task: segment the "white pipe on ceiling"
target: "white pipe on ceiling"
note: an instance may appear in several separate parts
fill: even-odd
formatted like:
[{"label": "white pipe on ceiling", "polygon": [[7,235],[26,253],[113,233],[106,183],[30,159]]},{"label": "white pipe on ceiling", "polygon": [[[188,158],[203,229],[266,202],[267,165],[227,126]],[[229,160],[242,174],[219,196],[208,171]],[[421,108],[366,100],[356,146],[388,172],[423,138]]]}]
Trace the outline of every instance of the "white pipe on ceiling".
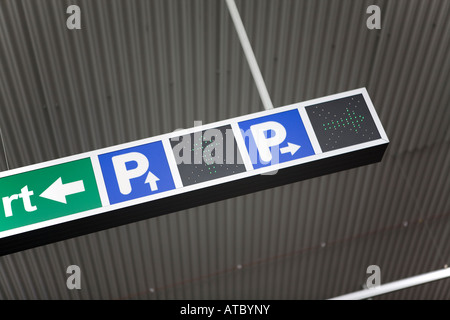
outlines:
[{"label": "white pipe on ceiling", "polygon": [[265,110],[269,110],[274,108],[274,107],[269,94],[262,75],[259,68],[256,58],[253,51],[244,26],[242,21],[238,10],[234,0],[226,0],[227,5],[231,16],[235,26],[236,31],[240,40],[242,46],[255,82],[260,95],[260,97],[264,106]]}]

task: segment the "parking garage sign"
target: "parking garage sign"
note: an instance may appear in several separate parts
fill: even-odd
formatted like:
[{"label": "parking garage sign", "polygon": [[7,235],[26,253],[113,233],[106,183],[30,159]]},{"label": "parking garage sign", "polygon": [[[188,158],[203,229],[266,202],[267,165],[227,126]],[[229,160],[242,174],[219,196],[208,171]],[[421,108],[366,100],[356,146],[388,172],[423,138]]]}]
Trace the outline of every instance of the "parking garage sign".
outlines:
[{"label": "parking garage sign", "polygon": [[[380,161],[389,142],[365,88],[339,94],[171,133],[0,173],[0,254],[15,252],[29,247],[111,227],[239,195],[362,165]],[[272,176],[260,177],[275,170],[278,174]]]}]

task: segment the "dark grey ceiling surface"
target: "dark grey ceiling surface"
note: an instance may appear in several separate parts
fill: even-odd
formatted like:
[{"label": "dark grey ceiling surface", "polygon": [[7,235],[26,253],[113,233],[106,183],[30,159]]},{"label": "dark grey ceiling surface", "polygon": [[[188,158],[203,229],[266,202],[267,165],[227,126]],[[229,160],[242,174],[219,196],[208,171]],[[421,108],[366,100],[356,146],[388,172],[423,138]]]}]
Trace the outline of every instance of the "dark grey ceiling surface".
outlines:
[{"label": "dark grey ceiling surface", "polygon": [[[362,289],[368,276],[365,271],[369,265],[380,265],[382,284],[444,268],[450,261],[450,130],[450,0],[235,0],[273,103],[277,107],[366,86],[391,142],[382,162],[215,203],[23,251],[0,258],[0,299],[326,299]],[[99,0],[2,0],[0,4],[0,127],[2,134],[1,171],[191,127],[198,121],[207,123],[264,110],[226,4],[224,0],[149,0],[145,1]],[[380,299],[450,299],[449,280],[440,281],[376,297]],[[82,271],[82,290],[68,290],[66,268],[75,263]],[[381,6],[382,30],[368,30],[366,8],[373,4]],[[71,3],[81,7],[81,30],[68,30],[66,9]]]}]

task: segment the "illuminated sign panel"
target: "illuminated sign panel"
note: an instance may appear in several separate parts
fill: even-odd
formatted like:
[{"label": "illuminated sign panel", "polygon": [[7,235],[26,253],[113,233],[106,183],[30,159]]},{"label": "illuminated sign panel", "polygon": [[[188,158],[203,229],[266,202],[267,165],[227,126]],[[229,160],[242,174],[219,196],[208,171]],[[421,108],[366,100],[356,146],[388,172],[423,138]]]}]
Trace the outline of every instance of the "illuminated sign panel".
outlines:
[{"label": "illuminated sign panel", "polygon": [[0,254],[2,255],[92,232],[133,222],[273,187],[380,161],[389,142],[365,88],[339,94],[162,135],[154,137],[0,173]]},{"label": "illuminated sign panel", "polygon": [[244,172],[246,169],[239,152],[231,126],[229,125],[176,137],[170,139],[177,165],[178,170],[184,187],[185,186],[191,185]]},{"label": "illuminated sign panel", "polygon": [[251,160],[252,165],[255,169],[306,157],[310,156],[315,154],[302,120],[298,110],[295,109],[266,116],[239,122],[239,126],[245,139],[246,148]]},{"label": "illuminated sign panel", "polygon": [[381,138],[380,134],[371,115],[368,107],[362,94],[351,96],[310,106],[305,108],[314,130],[316,136],[320,144],[321,148],[324,152],[354,145],[379,139]]},{"label": "illuminated sign panel", "polygon": [[0,180],[0,196],[2,200],[0,207],[0,232],[30,225],[66,216],[75,213],[91,210],[102,206],[90,159],[87,158],[5,177]]},{"label": "illuminated sign panel", "polygon": [[98,155],[103,178],[108,195],[109,203],[113,204],[154,194],[170,190],[175,189],[175,186],[170,168],[166,157],[164,148],[161,141],[154,142]]}]

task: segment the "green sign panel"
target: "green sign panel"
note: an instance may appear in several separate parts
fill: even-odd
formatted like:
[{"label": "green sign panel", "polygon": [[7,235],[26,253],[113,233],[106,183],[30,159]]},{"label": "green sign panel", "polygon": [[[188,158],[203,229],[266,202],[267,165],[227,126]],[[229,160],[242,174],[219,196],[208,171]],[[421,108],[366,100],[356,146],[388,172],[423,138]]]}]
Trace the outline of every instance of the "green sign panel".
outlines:
[{"label": "green sign panel", "polygon": [[97,208],[102,206],[90,158],[78,160],[15,175],[0,179],[0,232],[41,222]]}]

